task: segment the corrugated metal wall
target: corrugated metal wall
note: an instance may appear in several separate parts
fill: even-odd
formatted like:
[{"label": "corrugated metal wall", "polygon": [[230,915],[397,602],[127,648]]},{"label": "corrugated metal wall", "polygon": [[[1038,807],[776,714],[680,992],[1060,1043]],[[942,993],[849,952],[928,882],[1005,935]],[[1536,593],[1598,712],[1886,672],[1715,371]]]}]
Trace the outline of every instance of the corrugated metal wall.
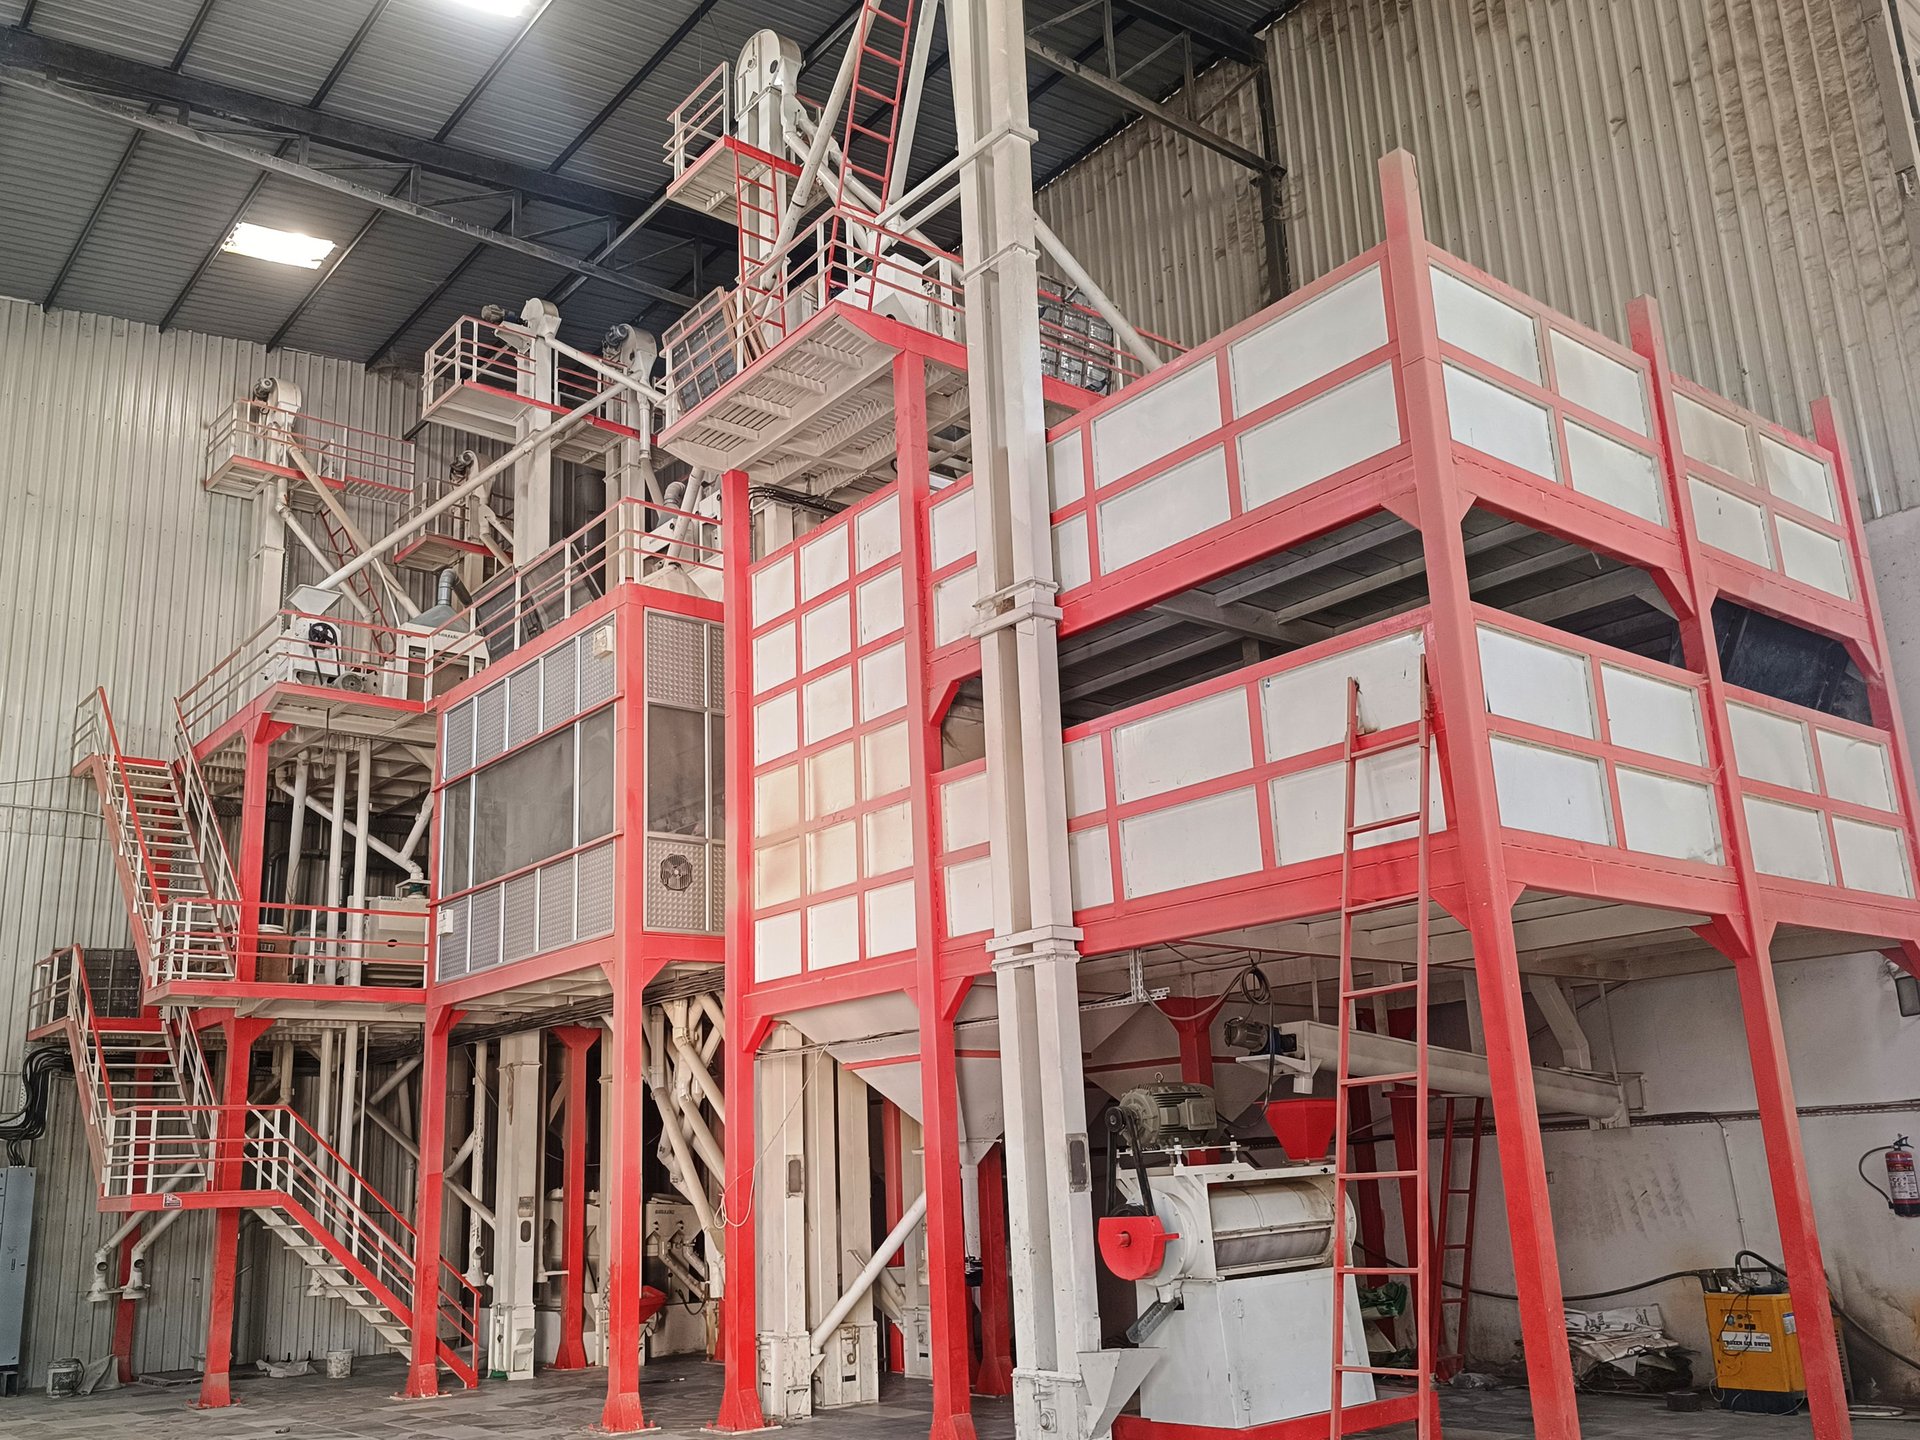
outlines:
[{"label": "corrugated metal wall", "polygon": [[1662,303],[1676,366],[1708,386],[1801,430],[1814,397],[1831,392],[1852,424],[1870,514],[1920,502],[1920,426],[1912,402],[1920,372],[1920,277],[1896,171],[1910,163],[1892,143],[1875,44],[1884,44],[1883,0],[1512,0],[1503,4],[1407,4],[1386,0],[1311,0],[1270,35],[1284,154],[1291,168],[1290,227],[1299,274],[1319,275],[1380,236],[1373,163],[1382,152],[1405,146],[1420,158],[1430,231],[1440,244],[1572,316],[1619,337],[1629,298],[1646,291]]},{"label": "corrugated metal wall", "polygon": [[[1286,183],[1285,216],[1295,282],[1321,275],[1381,238],[1375,166],[1382,153],[1405,146],[1420,159],[1430,232],[1443,246],[1583,322],[1624,337],[1626,302],[1644,292],[1661,301],[1679,369],[1789,426],[1806,429],[1811,400],[1833,393],[1854,436],[1869,515],[1920,503],[1920,423],[1913,401],[1920,375],[1920,198],[1904,194],[1901,174],[1915,163],[1883,0],[1309,0],[1268,34]],[[1249,177],[1153,124],[1138,123],[1044,192],[1040,211],[1142,323],[1196,340],[1259,308],[1258,226]],[[1246,92],[1211,123],[1257,149]],[[1914,19],[1920,0],[1897,0]]]},{"label": "corrugated metal wall", "polygon": [[[32,961],[59,944],[126,945],[127,930],[89,788],[65,777],[74,704],[96,684],[107,687],[125,744],[152,750],[168,740],[171,697],[230,650],[254,626],[251,506],[200,490],[205,425],[263,373],[299,382],[311,412],[367,429],[400,434],[418,413],[414,389],[405,379],[370,375],[356,365],[237,342],[0,300],[0,574],[5,577],[7,612],[0,644],[0,1012],[14,1021],[0,1027],[0,1108],[13,1109],[22,1037],[19,1028]],[[62,1091],[49,1134],[33,1151],[39,1173],[25,1373],[37,1385],[55,1357],[105,1355],[112,1308],[85,1301],[91,1254],[111,1226],[93,1210],[93,1183],[73,1096]],[[153,1297],[143,1308],[136,1360],[147,1370],[188,1368],[203,1347],[206,1224],[190,1216],[156,1244],[152,1257]],[[364,1340],[364,1329],[290,1298],[291,1271],[267,1287],[242,1353],[280,1353]],[[297,1270],[298,1262],[276,1244],[258,1262]]]},{"label": "corrugated metal wall", "polygon": [[[1260,308],[1266,289],[1266,246],[1257,187],[1251,171],[1154,122],[1132,125],[1039,193],[1035,204],[1040,215],[1135,324],[1189,346],[1208,339]],[[1257,152],[1261,147],[1256,95],[1241,67],[1225,64],[1196,81],[1197,117],[1221,135]]]}]

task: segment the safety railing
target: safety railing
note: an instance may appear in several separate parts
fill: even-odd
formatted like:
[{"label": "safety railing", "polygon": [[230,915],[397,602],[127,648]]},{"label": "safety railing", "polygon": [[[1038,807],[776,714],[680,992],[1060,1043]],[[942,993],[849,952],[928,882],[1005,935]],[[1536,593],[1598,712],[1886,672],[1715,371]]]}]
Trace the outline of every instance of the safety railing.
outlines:
[{"label": "safety railing", "polygon": [[177,698],[173,704],[178,761],[175,768],[184,820],[199,861],[203,881],[209,896],[220,899],[236,899],[239,891],[227,845],[203,767],[188,732],[184,713]]},{"label": "safety railing", "polygon": [[[232,1176],[235,1189],[261,1195],[269,1208],[277,1196],[288,1202],[284,1210],[348,1267],[357,1283],[386,1293],[373,1295],[404,1321],[413,1306],[416,1233],[407,1218],[295,1111],[285,1106],[246,1107],[196,1103],[128,1107],[109,1116],[103,1190],[116,1198],[203,1188]],[[472,1346],[477,1339],[478,1291],[443,1258],[434,1302],[442,1325],[451,1328],[455,1345]]]},{"label": "safety railing", "polygon": [[[722,559],[718,517],[628,497],[534,558],[503,574],[476,594],[471,604],[443,627],[443,632],[478,635],[484,642],[486,660],[496,662],[603,598],[614,584],[655,580],[670,569],[693,575],[697,586],[717,596]],[[477,669],[474,657],[449,643],[436,657],[436,684],[449,664]]]},{"label": "safety railing", "polygon": [[331,986],[368,984],[367,969],[377,967],[377,983],[384,988],[423,989],[429,952],[422,911],[368,906],[262,905],[260,927],[253,939],[241,939],[242,904],[236,900],[178,902],[168,907],[156,956],[156,983],[234,980],[237,962],[251,961],[256,983]]},{"label": "safety railing", "polygon": [[[688,412],[831,302],[891,318],[957,343],[965,339],[964,265],[960,256],[845,205],[821,217],[812,228],[810,246],[796,249],[779,274],[751,281],[746,288],[711,293],[667,331],[664,342],[669,358],[668,391],[679,415]],[[1096,311],[1044,283],[1038,292],[1042,373],[1102,395],[1146,373],[1146,366],[1117,340],[1111,326]],[[1141,331],[1143,338],[1167,359],[1184,352],[1174,341]]]},{"label": "safety railing", "polygon": [[150,842],[133,797],[135,787],[103,687],[95,689],[77,705],[71,752],[75,767],[96,756],[102,765],[106,821],[114,848],[132,882],[128,899],[138,933],[150,940],[156,934],[165,900],[165,889],[157,859],[158,839]]},{"label": "safety railing", "polygon": [[669,113],[669,133],[662,145],[673,176],[678,177],[698,158],[730,135],[731,67],[724,60],[696,85],[686,98]]},{"label": "safety railing", "polygon": [[198,747],[231,718],[276,684],[295,684],[391,698],[409,698],[425,693],[419,688],[432,667],[405,644],[407,632],[336,615],[316,615],[289,609],[272,616],[177,698],[180,727],[190,749]]},{"label": "safety railing", "polygon": [[355,496],[392,503],[403,503],[412,492],[415,468],[414,446],[402,438],[366,431],[308,414],[288,411],[266,402],[243,398],[216,418],[208,427],[205,474],[214,476],[235,463],[297,479],[300,473],[287,452],[298,446],[323,482]]},{"label": "safety railing", "polygon": [[[504,556],[511,542],[511,530],[503,525],[494,534],[491,520],[504,522],[511,517],[511,497],[485,497],[470,494],[461,496],[417,528],[399,550],[402,557],[429,537],[445,540],[476,553],[491,549]],[[460,488],[460,478],[422,476],[416,484],[414,498],[397,519],[396,528],[404,527],[415,517],[435,507]]]},{"label": "safety railing", "polygon": [[[553,359],[553,393],[550,397],[533,394],[541,373],[530,352],[537,338],[531,330],[508,321],[464,316],[455,321],[426,352],[424,361],[422,411],[428,414],[462,386],[476,386],[496,394],[514,397],[556,412],[573,409],[609,391],[607,377],[563,353]],[[597,424],[628,434],[635,433],[598,411],[588,417]]]}]

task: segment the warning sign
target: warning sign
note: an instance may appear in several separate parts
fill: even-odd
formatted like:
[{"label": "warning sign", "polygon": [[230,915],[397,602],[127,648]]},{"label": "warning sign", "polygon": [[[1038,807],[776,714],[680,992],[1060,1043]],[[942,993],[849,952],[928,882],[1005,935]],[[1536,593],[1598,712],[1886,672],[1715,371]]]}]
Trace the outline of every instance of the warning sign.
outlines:
[{"label": "warning sign", "polygon": [[1729,1352],[1758,1353],[1770,1353],[1773,1349],[1773,1338],[1768,1332],[1725,1329],[1720,1334],[1720,1342],[1723,1349]]}]

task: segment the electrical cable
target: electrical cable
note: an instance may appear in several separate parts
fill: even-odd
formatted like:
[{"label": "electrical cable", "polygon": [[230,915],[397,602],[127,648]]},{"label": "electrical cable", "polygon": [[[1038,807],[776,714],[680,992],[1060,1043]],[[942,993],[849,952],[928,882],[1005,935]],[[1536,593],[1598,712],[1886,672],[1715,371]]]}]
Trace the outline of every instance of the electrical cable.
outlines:
[{"label": "electrical cable", "polygon": [[1876,1144],[1861,1155],[1857,1163],[1857,1171],[1861,1179],[1887,1202],[1891,1209],[1894,1205],[1894,1200],[1889,1191],[1873,1181],[1865,1170],[1865,1160],[1871,1156],[1884,1150],[1884,1146]]}]

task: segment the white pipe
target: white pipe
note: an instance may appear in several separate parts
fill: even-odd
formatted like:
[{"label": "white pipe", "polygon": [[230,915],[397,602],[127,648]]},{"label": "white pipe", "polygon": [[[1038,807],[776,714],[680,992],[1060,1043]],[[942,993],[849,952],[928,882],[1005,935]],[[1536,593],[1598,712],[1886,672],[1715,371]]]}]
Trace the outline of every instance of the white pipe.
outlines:
[{"label": "white pipe", "polygon": [[939,9],[937,0],[922,0],[894,144],[894,163],[887,185],[885,198],[890,204],[899,194],[909,173],[925,79]]},{"label": "white pipe", "polygon": [[697,1103],[690,1095],[678,1097],[676,1105],[695,1148],[711,1174],[723,1177],[725,1173],[724,1152],[716,1137],[699,1112]]},{"label": "white pipe", "polygon": [[416,880],[423,878],[419,868],[412,863],[411,857],[424,835],[434,810],[434,793],[430,789],[424,797],[419,811],[409,831],[398,852]]},{"label": "white pipe", "polygon": [[515,445],[496,460],[482,467],[431,505],[403,521],[380,540],[372,543],[358,556],[318,582],[316,588],[335,591],[346,580],[386,554],[439,517],[491,483],[492,479],[542,445],[552,445],[558,438],[604,404],[615,392],[611,387],[555,419]]},{"label": "white pipe", "polygon": [[[327,554],[296,517],[295,512],[287,505],[283,495],[278,495],[274,508],[281,521],[313,556],[321,567],[336,563],[335,557]],[[368,624],[376,622],[376,615],[370,606],[355,592],[347,591],[343,596]]]},{"label": "white pipe", "polygon": [[811,1368],[817,1367],[823,1357],[823,1346],[867,1291],[924,1218],[927,1207],[927,1193],[923,1190],[873,1255],[845,1293],[809,1337]]},{"label": "white pipe", "polygon": [[[369,835],[367,841],[372,850],[397,865],[408,871],[410,880],[424,881],[424,873],[419,865],[408,858],[406,854],[387,845],[376,836]],[[331,812],[310,795],[306,799],[306,806],[316,813],[331,818]],[[284,794],[293,795],[293,789],[282,782],[278,787]],[[357,829],[349,822],[342,822],[349,833],[357,833]]]},{"label": "white pipe", "polygon": [[[331,769],[330,808],[327,812],[330,826],[327,871],[323,903],[327,908],[325,915],[325,934],[329,959],[326,978],[329,984],[336,979],[339,932],[339,916],[343,887],[342,866],[346,819],[345,813],[347,762],[345,753],[335,755]],[[340,1118],[344,1125],[344,1112]]]},{"label": "white pipe", "polygon": [[[367,909],[368,860],[371,814],[372,747],[370,740],[363,738],[359,743],[356,761],[356,789],[353,873],[350,907],[356,912]],[[362,980],[366,916],[356,913],[347,918],[347,926],[352,958],[348,965],[349,984],[359,985]]]},{"label": "white pipe", "polygon": [[1117,337],[1150,373],[1164,363],[1071,253],[1055,233],[1036,215],[1033,220],[1035,237],[1064,273],[1066,280],[1087,296],[1093,307],[1113,328]]},{"label": "white pipe", "polygon": [[717,1114],[725,1115],[725,1103],[722,1091],[711,1075],[689,1038],[683,1032],[676,1037],[675,1049],[692,1075],[695,1082]]},{"label": "white pipe", "polygon": [[335,1148],[339,1154],[344,1171],[340,1177],[341,1184],[357,1194],[358,1182],[355,1175],[354,1150],[360,1126],[362,1105],[360,1077],[361,1073],[360,1026],[356,1023],[346,1025],[343,1033],[343,1050],[340,1095],[340,1111],[339,1138]]},{"label": "white pipe", "polygon": [[[484,1170],[488,1124],[487,1094],[485,1081],[491,1042],[481,1041],[475,1044],[472,1068],[472,1110],[470,1120],[471,1163],[469,1194],[475,1194],[484,1187]],[[483,1273],[482,1259],[483,1245],[482,1225],[492,1229],[492,1223],[481,1216],[481,1207],[469,1204],[468,1255],[467,1279],[475,1282]]]},{"label": "white pipe", "polygon": [[369,1106],[381,1103],[402,1083],[419,1068],[423,1062],[422,1057],[416,1056],[408,1059],[395,1070],[368,1099]]},{"label": "white pipe", "polygon": [[680,1126],[677,1109],[661,1085],[655,1084],[651,1088],[663,1130],[673,1151],[680,1174],[684,1182],[683,1192],[694,1208],[710,1244],[717,1254],[724,1250],[724,1242],[720,1226],[696,1171],[685,1135]]},{"label": "white pipe", "polygon": [[322,1030],[318,1057],[319,1067],[315,1129],[321,1140],[332,1144],[332,1102],[333,1098],[332,1079],[336,1031],[332,1027]]},{"label": "white pipe", "polygon": [[[393,1121],[379,1111],[369,1110],[365,1113],[377,1128],[382,1130],[408,1158],[417,1164],[419,1157],[418,1145],[403,1133]],[[482,1203],[472,1191],[449,1174],[444,1174],[443,1179],[446,1189],[483,1220],[491,1228],[495,1222],[493,1210]]]},{"label": "white pipe", "polygon": [[289,907],[297,903],[298,897],[297,885],[300,863],[309,776],[309,760],[304,754],[296,761],[292,791],[293,805],[289,828],[289,847],[283,901]]}]

